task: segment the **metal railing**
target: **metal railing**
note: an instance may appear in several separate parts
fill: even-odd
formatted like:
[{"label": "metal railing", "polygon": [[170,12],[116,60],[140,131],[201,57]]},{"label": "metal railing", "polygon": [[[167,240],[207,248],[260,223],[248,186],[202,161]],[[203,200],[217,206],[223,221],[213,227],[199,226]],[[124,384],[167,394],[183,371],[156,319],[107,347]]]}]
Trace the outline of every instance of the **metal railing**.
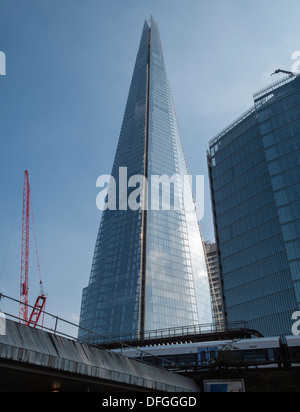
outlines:
[{"label": "metal railing", "polygon": [[[139,353],[140,356],[134,360],[148,365],[147,362],[143,362],[143,357],[150,356],[159,360],[159,367],[163,369],[171,369],[175,371],[179,369],[175,363],[165,358],[156,356],[138,348],[131,346],[112,337],[108,337],[94,331],[89,330],[80,326],[77,324],[45,311],[41,311],[45,321],[43,326],[37,324],[36,328],[53,334],[59,336],[76,341],[83,344],[88,344],[93,347],[103,350],[106,352],[113,353],[117,356],[117,354],[127,356],[123,352],[127,349],[131,349]],[[78,338],[78,334],[74,336],[59,330],[59,324],[64,324],[76,329],[85,331],[88,335],[90,339],[90,342]],[[103,342],[117,344],[120,348],[119,353],[114,352],[93,342],[94,341],[100,342],[102,340]],[[19,317],[2,310],[0,311],[5,315],[6,319],[14,320],[20,323],[24,323]],[[0,293],[0,300],[5,299],[20,305],[20,301],[16,299]],[[28,308],[34,309],[32,305],[27,304]],[[48,323],[54,323],[53,327]],[[27,325],[27,327],[32,327],[34,326]],[[51,318],[50,322],[47,317]]]},{"label": "metal railing", "polygon": [[[148,341],[180,337],[189,339],[189,337],[196,336],[211,334],[211,335],[237,331],[248,331],[248,323],[245,321],[238,321],[236,322],[221,322],[217,324],[212,323],[208,324],[196,325],[184,326],[145,331],[142,340],[136,333],[122,334],[110,336],[109,338],[117,341],[128,342],[141,340],[141,342],[146,342]],[[108,343],[103,341],[100,343]]]},{"label": "metal railing", "polygon": [[295,75],[291,74],[292,75],[285,76],[279,80],[270,84],[267,86],[258,91],[253,94],[254,100],[256,101],[268,93],[273,91],[284,85],[293,81],[298,77],[299,77],[299,75]]},{"label": "metal railing", "polygon": [[213,138],[209,141],[209,146],[210,148],[214,145],[218,143],[222,137],[223,137],[227,134],[233,129],[241,123],[252,114],[255,113],[255,106],[253,106],[245,112],[239,117],[235,120],[228,126],[225,128]]},{"label": "metal railing", "polygon": [[[148,342],[158,341],[162,339],[168,340],[173,338],[178,339],[178,342],[187,342],[194,337],[198,337],[202,335],[220,335],[235,332],[249,332],[248,326],[247,322],[243,321],[224,323],[185,326],[146,331],[142,339],[136,334],[123,334],[112,336],[106,336],[94,331],[84,328],[77,324],[45,311],[42,314],[44,318],[44,326],[38,325],[35,327],[53,334],[101,349],[107,352],[126,356],[127,352],[131,352],[130,357],[134,355],[135,360],[145,364],[149,364],[144,358],[150,357],[156,360],[158,367],[176,372],[182,370],[182,365],[178,365],[173,361],[166,359],[162,356],[156,356],[146,350],[137,346],[146,346]],[[19,317],[7,312],[3,311],[5,318],[14,320],[20,323],[24,323]],[[20,301],[0,293],[0,302],[5,299],[20,305]],[[67,327],[71,327],[78,333],[74,334],[66,333]],[[84,338],[78,338],[79,329],[83,332]],[[119,349],[117,354],[113,348]],[[34,306],[28,305],[29,309]],[[134,346],[129,343],[134,343]]]}]

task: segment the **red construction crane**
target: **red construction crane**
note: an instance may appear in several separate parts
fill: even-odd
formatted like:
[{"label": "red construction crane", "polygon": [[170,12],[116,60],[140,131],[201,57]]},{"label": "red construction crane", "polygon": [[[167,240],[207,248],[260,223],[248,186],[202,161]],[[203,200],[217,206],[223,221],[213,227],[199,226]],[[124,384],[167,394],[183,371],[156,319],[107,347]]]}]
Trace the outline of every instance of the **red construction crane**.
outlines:
[{"label": "red construction crane", "polygon": [[[26,169],[24,177],[23,202],[22,231],[22,240],[21,263],[21,276],[20,299],[20,323],[27,324],[25,325],[36,327],[39,321],[41,314],[45,311],[46,295],[44,294],[39,262],[37,245],[33,215],[29,177],[28,171]],[[29,245],[30,223],[30,213],[32,218],[37,259],[40,282],[40,294],[37,299],[30,317],[28,316],[29,286]],[[43,318],[42,320],[42,326],[43,324]]]}]

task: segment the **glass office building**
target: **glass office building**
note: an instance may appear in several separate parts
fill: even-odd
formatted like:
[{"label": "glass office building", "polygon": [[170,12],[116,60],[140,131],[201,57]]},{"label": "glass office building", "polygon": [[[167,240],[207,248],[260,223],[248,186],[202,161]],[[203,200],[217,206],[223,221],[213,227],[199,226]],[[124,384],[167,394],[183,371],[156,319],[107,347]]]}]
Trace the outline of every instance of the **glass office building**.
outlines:
[{"label": "glass office building", "polygon": [[244,320],[249,321],[249,326],[268,336],[291,335],[292,325],[292,314],[300,309],[300,77],[292,75],[282,79],[254,95],[254,106],[215,138],[210,143],[208,158],[214,219],[224,291],[227,321]]},{"label": "glass office building", "polygon": [[[89,284],[83,291],[80,321],[80,326],[106,336],[118,335],[122,338],[129,334],[142,340],[145,331],[179,326],[212,323],[211,302],[204,250],[191,187],[183,193],[180,186],[175,183],[188,173],[182,142],[164,61],[158,25],[151,16],[150,22],[145,21],[112,172],[112,176],[116,183],[116,193],[122,193],[117,200],[117,210],[104,209],[96,244]],[[170,185],[169,208],[165,204],[166,187],[160,183],[156,197],[152,191],[152,185],[141,184],[142,189],[138,200],[141,207],[135,209],[126,207],[126,201],[137,189],[130,186],[124,191],[124,183],[120,176],[120,168],[126,171],[126,184],[135,176],[144,176],[150,183],[152,176],[174,178]],[[86,331],[80,330],[79,338],[86,340],[89,336]],[[107,200],[111,189],[110,185]]]},{"label": "glass office building", "polygon": [[213,319],[215,324],[220,327],[225,326],[226,322],[224,307],[224,303],[222,283],[219,261],[218,251],[217,244],[210,242],[204,242],[204,246],[206,253],[207,267],[210,286],[212,301]]}]

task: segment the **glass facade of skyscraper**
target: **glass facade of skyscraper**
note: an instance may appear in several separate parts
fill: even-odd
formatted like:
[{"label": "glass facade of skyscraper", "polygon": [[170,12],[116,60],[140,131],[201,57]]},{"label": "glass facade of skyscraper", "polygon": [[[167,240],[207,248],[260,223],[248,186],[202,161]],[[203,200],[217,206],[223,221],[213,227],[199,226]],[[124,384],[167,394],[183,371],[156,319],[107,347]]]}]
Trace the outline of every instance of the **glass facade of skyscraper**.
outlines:
[{"label": "glass facade of skyscraper", "polygon": [[209,164],[213,211],[223,281],[227,317],[228,321],[243,320],[249,321],[249,326],[257,330],[266,336],[282,335],[290,335],[292,327],[292,314],[300,308],[300,151],[300,78],[296,76],[289,76],[254,95],[254,107],[210,142]]},{"label": "glass facade of skyscraper", "polygon": [[210,285],[212,300],[213,316],[215,324],[221,327],[226,324],[224,305],[223,292],[218,253],[218,249],[216,243],[206,242],[205,241],[204,245],[206,252],[207,266]]},{"label": "glass facade of skyscraper", "polygon": [[[116,211],[106,209],[103,213],[97,240],[89,284],[83,291],[80,322],[80,326],[106,336],[131,334],[141,339],[147,330],[212,322],[210,293],[204,252],[191,188],[184,193],[174,184],[170,192],[170,210],[162,207],[164,203],[164,187],[160,185],[156,199],[148,184],[148,190],[144,187],[139,202],[147,206],[134,211],[124,207],[125,196],[118,201]],[[112,175],[115,179],[118,193],[123,191],[119,175],[120,168],[127,168],[127,179],[137,175],[143,175],[150,183],[153,176],[179,179],[188,174],[181,138],[165,66],[158,26],[152,17],[149,24],[145,22],[114,163]],[[87,340],[88,334],[81,330],[79,337]],[[136,188],[128,190],[129,197]],[[181,207],[175,208],[175,204]]]}]

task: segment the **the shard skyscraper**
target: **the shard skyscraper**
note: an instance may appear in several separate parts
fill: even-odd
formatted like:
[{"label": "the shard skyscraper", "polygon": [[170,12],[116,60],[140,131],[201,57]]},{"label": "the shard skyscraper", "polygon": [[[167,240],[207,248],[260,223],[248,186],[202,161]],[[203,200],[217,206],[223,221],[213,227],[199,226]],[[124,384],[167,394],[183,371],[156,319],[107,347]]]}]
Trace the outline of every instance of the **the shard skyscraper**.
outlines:
[{"label": "the shard skyscraper", "polygon": [[[147,184],[142,185],[143,190],[140,195],[140,204],[144,206],[134,210],[127,208],[120,176],[120,170],[126,170],[127,183],[132,176],[144,176],[149,183],[153,176],[179,178],[188,175],[185,157],[163,55],[158,25],[151,16],[150,22],[145,21],[117,149],[112,174],[116,184],[116,192],[122,196],[117,201],[116,210],[107,209],[103,213],[95,249],[89,284],[83,291],[80,319],[80,326],[106,336],[131,334],[142,340],[145,331],[173,327],[212,323],[210,292],[201,235],[191,187],[183,192],[176,183],[170,185],[170,207],[164,207],[165,186],[160,185],[157,200]],[[88,331],[81,330],[78,336],[84,340],[88,339]],[[127,197],[136,189],[128,187]]]}]

